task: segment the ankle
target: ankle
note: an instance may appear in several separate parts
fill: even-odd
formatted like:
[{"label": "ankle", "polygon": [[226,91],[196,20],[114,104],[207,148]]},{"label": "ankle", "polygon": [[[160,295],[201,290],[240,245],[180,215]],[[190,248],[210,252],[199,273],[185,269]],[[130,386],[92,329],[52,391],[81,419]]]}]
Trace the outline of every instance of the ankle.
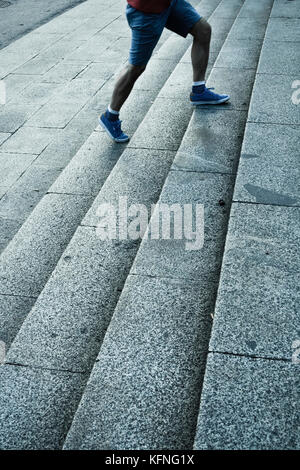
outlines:
[{"label": "ankle", "polygon": [[198,82],[193,82],[192,91],[194,93],[202,93],[205,89],[205,81],[196,81]]},{"label": "ankle", "polygon": [[119,111],[117,111],[113,110],[109,105],[106,112],[106,114],[107,118],[111,121],[117,121],[119,118]]}]

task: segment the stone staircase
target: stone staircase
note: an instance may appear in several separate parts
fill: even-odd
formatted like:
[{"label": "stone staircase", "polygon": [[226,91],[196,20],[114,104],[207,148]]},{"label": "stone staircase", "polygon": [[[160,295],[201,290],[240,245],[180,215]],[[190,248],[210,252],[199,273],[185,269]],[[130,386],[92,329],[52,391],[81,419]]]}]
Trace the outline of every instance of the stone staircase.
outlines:
[{"label": "stone staircase", "polygon": [[[286,92],[286,82],[296,80],[293,56],[297,56],[297,41],[289,31],[299,23],[296,1],[272,0],[206,0],[192,2],[214,27],[207,84],[232,95],[231,104],[192,110],[187,99],[191,82],[190,41],[165,33],[144,75],[140,78],[122,113],[132,138],[128,145],[114,145],[98,127],[92,131],[90,120],[109,102],[115,65],[128,47],[127,27],[118,15],[122,2],[88,1],[42,27],[46,29],[41,35],[57,35],[84,14],[85,22],[59,39],[43,52],[29,59],[48,85],[46,74],[62,77],[55,69],[60,67],[68,77],[84,63],[84,69],[57,88],[53,98],[34,110],[22,128],[9,132],[0,149],[0,155],[14,155],[16,142],[35,128],[48,135],[56,129],[55,139],[45,145],[44,134],[36,144],[43,151],[31,154],[33,142],[28,140],[30,179],[53,155],[54,169],[37,198],[24,208],[14,231],[7,235],[0,259],[0,339],[7,344],[6,363],[0,367],[0,448],[7,449],[187,449],[297,448],[297,402],[296,365],[290,361],[295,334],[298,276],[296,260],[299,237],[298,196],[288,190],[291,173],[297,186],[295,173],[299,108],[290,101],[277,103],[275,94]],[[99,206],[106,202],[115,205],[126,195],[129,204],[205,204],[205,236],[202,250],[185,251],[185,240],[123,240],[101,241],[97,233]],[[27,36],[10,51],[0,51],[13,68]],[[273,71],[275,46],[292,53],[280,56],[279,66]],[[99,4],[106,9],[102,17],[104,34],[95,17]],[[16,200],[0,199],[0,214]],[[64,59],[45,71],[46,63],[63,54]],[[276,144],[284,153],[279,165],[273,153]],[[70,50],[72,35],[77,38],[77,46]],[[68,138],[73,135],[76,142],[68,147]],[[271,86],[272,108],[266,91]],[[280,139],[281,128],[289,139]],[[274,83],[274,73],[281,79]],[[285,223],[289,225],[288,238]]]}]

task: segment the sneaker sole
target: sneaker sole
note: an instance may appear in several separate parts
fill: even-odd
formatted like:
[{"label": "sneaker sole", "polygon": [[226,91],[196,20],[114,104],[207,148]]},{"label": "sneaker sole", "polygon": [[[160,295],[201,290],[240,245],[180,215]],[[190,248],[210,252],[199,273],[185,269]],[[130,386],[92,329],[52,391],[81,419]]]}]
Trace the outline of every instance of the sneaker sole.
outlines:
[{"label": "sneaker sole", "polygon": [[129,141],[130,140],[129,137],[125,139],[121,140],[117,138],[114,137],[110,132],[102,121],[103,120],[99,119],[99,123],[100,125],[106,132],[113,141],[117,143],[125,143]]},{"label": "sneaker sole", "polygon": [[227,97],[220,100],[212,101],[191,101],[191,103],[193,106],[202,105],[207,105],[207,104],[211,105],[215,105],[224,103],[230,100],[230,97]]}]

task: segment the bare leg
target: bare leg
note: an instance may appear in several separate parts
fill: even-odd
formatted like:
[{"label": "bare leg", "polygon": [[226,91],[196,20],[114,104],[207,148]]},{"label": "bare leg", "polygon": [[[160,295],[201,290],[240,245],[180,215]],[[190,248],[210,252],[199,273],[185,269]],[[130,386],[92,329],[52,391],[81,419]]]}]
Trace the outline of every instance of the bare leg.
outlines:
[{"label": "bare leg", "polygon": [[209,51],[211,35],[211,28],[208,22],[202,17],[194,26],[190,32],[193,35],[194,39],[191,52],[191,56],[193,69],[193,78],[194,82],[199,81],[204,81],[209,57]]},{"label": "bare leg", "polygon": [[124,69],[115,86],[110,105],[112,109],[119,112],[122,106],[127,99],[136,81],[146,68],[145,66],[139,66],[129,65]]}]

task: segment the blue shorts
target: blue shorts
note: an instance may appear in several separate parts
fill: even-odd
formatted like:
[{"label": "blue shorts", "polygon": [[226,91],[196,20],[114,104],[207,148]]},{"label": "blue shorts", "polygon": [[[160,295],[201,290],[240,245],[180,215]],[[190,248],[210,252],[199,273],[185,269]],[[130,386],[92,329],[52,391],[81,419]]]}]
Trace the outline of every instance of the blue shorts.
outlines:
[{"label": "blue shorts", "polygon": [[161,13],[144,13],[127,4],[126,14],[128,23],[132,31],[132,40],[129,61],[131,65],[145,65],[147,64],[158,41],[165,27],[170,30],[184,37],[186,37],[193,27],[201,18],[197,11],[185,0],[173,0],[170,6]]}]

